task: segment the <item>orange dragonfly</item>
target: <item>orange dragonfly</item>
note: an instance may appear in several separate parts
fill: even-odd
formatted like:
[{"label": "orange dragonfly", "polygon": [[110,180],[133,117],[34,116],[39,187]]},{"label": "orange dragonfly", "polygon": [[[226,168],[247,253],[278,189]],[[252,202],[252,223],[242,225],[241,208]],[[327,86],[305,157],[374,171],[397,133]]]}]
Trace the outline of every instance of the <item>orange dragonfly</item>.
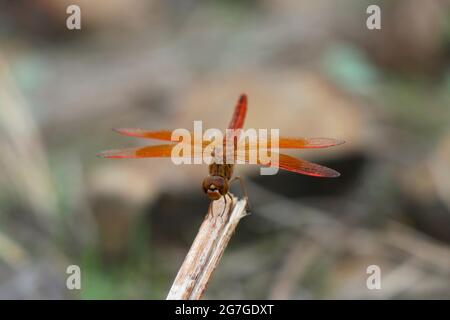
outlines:
[{"label": "orange dragonfly", "polygon": [[[152,139],[172,142],[172,144],[153,145],[149,146],[125,149],[111,150],[99,153],[98,156],[106,158],[158,158],[171,157],[173,148],[177,145],[172,140],[172,131],[167,130],[151,131],[136,129],[113,129],[117,132],[123,135],[135,137]],[[239,180],[245,192],[245,187],[239,176],[232,179],[234,164],[223,161],[223,163],[213,163],[209,165],[209,175],[204,180],[202,186],[203,190],[210,200],[217,200],[224,196],[225,202],[228,194],[230,183],[235,180]],[[285,154],[278,154],[278,161],[267,164],[263,163],[259,157],[257,159],[257,164],[262,166],[275,167],[295,173],[319,177],[337,177],[341,174],[334,170],[305,160],[295,158]],[[279,137],[279,148],[290,149],[317,148],[322,148],[334,146],[344,143],[345,141],[327,138],[291,138]],[[228,128],[235,130],[242,129],[247,111],[247,96],[243,93],[238,101],[232,118]],[[246,146],[244,162],[248,163],[248,156],[249,148]],[[236,142],[237,136],[233,136],[233,147],[236,148]],[[224,140],[224,149],[227,140],[231,137],[228,134]],[[203,151],[206,146],[203,142],[201,147]]]}]

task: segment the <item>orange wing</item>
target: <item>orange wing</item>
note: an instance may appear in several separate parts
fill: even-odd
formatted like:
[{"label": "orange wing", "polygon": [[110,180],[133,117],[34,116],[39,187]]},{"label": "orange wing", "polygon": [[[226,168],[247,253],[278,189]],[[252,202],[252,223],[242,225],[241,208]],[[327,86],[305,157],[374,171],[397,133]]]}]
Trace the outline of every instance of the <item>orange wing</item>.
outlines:
[{"label": "orange wing", "polygon": [[246,94],[241,94],[241,95],[238,101],[232,118],[228,127],[230,129],[242,129],[243,127],[247,109],[247,98]]},{"label": "orange wing", "polygon": [[[328,138],[293,138],[279,137],[279,149],[287,149],[320,148],[324,148],[339,145],[345,143],[345,141],[336,139]],[[270,144],[268,144],[268,148],[270,148]]]},{"label": "orange wing", "polygon": [[[264,164],[261,160],[258,152],[257,159],[258,165],[269,167],[277,167],[283,170],[306,175],[318,177],[336,177],[340,176],[340,173],[330,168],[313,163],[307,161],[302,159],[298,159],[288,155],[284,154],[278,154],[278,162],[273,162],[269,164]],[[239,161],[247,163],[249,162],[249,150],[247,149],[245,153],[245,160],[237,154],[236,159]],[[277,154],[272,152],[272,155]]]},{"label": "orange wing", "polygon": [[[121,149],[117,149],[104,151],[96,154],[97,156],[105,158],[113,158],[117,159],[130,158],[170,158],[173,156],[178,158],[185,157],[183,153],[184,149],[180,150],[180,153],[172,154],[172,149],[178,145],[175,144],[166,144],[162,145],[156,145],[140,147]],[[192,159],[197,158],[197,154],[194,152],[196,147],[192,145],[191,154],[185,156]],[[204,149],[198,149],[202,151],[198,153],[198,156],[201,157]]]},{"label": "orange wing", "polygon": [[[295,138],[279,137],[279,148],[281,149],[285,148],[290,149],[315,148],[324,148],[339,145],[344,143],[345,141],[336,139],[326,138]],[[122,128],[112,129],[122,135],[135,137],[152,139],[166,141],[172,141],[171,139],[172,131],[166,130],[151,131],[147,130],[139,129]],[[267,148],[270,148],[270,143],[267,143]],[[190,134],[193,136],[193,133]]]},{"label": "orange wing", "polygon": [[[264,164],[259,158],[259,153],[257,161],[259,165],[270,167],[277,167],[281,169],[301,174],[319,177],[337,177],[341,174],[334,170],[305,160],[299,159],[283,154],[279,154],[279,161],[268,164]],[[159,145],[142,147],[125,149],[110,150],[99,153],[98,156],[106,158],[151,158],[172,157],[172,150],[175,146],[175,144],[167,144],[165,145]],[[247,149],[245,153],[245,160],[236,155],[237,159],[247,163],[249,162],[249,150]]]},{"label": "orange wing", "polygon": [[140,147],[135,148],[121,149],[109,150],[98,153],[97,156],[107,158],[147,158],[168,157],[172,157],[172,150],[175,144],[167,144],[165,145],[160,145]]},{"label": "orange wing", "polygon": [[151,131],[141,129],[121,128],[114,128],[113,130],[122,135],[135,137],[153,139],[167,141],[172,141],[171,139],[172,131],[167,130]]},{"label": "orange wing", "polygon": [[298,159],[284,154],[279,154],[279,163],[271,164],[271,166],[277,166],[281,169],[293,172],[311,176],[322,177],[339,177],[340,173],[330,168],[313,163],[307,161],[302,159]]}]

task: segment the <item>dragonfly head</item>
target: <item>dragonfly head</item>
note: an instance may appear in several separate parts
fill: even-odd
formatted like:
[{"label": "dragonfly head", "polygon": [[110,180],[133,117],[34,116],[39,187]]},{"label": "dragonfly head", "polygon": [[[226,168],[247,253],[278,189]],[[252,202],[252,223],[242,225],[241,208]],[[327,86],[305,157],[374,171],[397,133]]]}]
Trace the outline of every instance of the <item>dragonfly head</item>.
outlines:
[{"label": "dragonfly head", "polygon": [[207,194],[208,198],[212,200],[216,200],[220,199],[220,197],[228,193],[228,184],[226,179],[220,176],[209,176],[204,179],[202,186],[203,187],[203,191]]}]

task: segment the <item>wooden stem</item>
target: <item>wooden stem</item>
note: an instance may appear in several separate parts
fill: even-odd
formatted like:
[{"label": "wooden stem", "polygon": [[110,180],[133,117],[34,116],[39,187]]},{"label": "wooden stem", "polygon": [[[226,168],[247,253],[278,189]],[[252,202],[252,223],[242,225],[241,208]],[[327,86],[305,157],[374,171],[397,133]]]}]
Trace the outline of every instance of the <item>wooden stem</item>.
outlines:
[{"label": "wooden stem", "polygon": [[246,200],[237,198],[230,194],[224,202],[225,197],[212,203],[195,239],[175,279],[166,300],[199,300],[204,292],[213,272],[217,266],[224,251],[241,218],[246,215]]}]

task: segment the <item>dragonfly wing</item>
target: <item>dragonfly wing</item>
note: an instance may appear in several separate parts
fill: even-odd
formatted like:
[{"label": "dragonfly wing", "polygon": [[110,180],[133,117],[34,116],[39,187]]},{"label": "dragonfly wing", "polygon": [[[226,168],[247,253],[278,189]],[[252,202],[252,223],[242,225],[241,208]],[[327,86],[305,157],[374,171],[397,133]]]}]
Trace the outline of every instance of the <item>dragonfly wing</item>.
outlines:
[{"label": "dragonfly wing", "polygon": [[336,177],[340,176],[340,173],[330,168],[313,163],[307,161],[302,159],[298,159],[284,154],[279,154],[279,161],[280,162],[273,164],[281,169],[293,172],[311,176],[322,177]]},{"label": "dragonfly wing", "polygon": [[247,109],[247,97],[245,94],[241,94],[240,98],[239,99],[235,108],[233,116],[228,127],[230,129],[242,129],[243,127]]},{"label": "dragonfly wing", "polygon": [[112,129],[120,134],[127,136],[152,139],[167,141],[171,141],[171,139],[172,131],[166,130],[152,131],[140,129],[124,128],[113,128],[115,129]]},{"label": "dragonfly wing", "polygon": [[[268,164],[262,162],[257,154],[257,164],[270,167],[277,167],[281,169],[306,175],[321,177],[337,177],[341,174],[334,170],[305,160],[299,159],[283,154],[278,154],[278,161],[275,161]],[[106,158],[150,158],[173,157],[171,156],[180,157],[184,155],[180,154],[173,154],[173,148],[177,145],[173,144],[168,144],[164,145],[159,145],[133,148],[112,150],[105,151],[98,154],[98,156]],[[248,163],[251,157],[249,155],[249,150],[247,149],[245,153],[244,159],[242,159],[242,155],[237,154],[235,159]],[[274,158],[275,153],[272,153],[271,159]]]},{"label": "dragonfly wing", "polygon": [[[330,147],[338,145],[345,143],[345,141],[336,139],[328,138],[295,138],[279,137],[278,147],[281,149],[294,149],[323,148]],[[261,148],[267,149],[271,148],[271,141],[263,140],[259,140],[258,143]]]},{"label": "dragonfly wing", "polygon": [[247,109],[247,97],[245,94],[241,94],[237,103],[231,120],[229,124],[228,128],[233,130],[227,130],[225,139],[224,140],[224,146],[230,144],[235,149],[239,140],[241,133],[239,129],[242,129],[243,127]]},{"label": "dragonfly wing", "polygon": [[167,157],[171,157],[172,153],[172,149],[176,146],[172,144],[167,144],[165,145],[159,145],[142,147],[122,149],[110,150],[104,151],[97,154],[97,156],[107,158],[148,158]]},{"label": "dragonfly wing", "polygon": [[[279,154],[272,152],[270,159],[274,159],[278,154],[278,161],[274,161],[270,163],[263,162],[258,154],[254,157],[257,161],[258,165],[269,167],[277,167],[284,170],[305,175],[320,177],[336,177],[340,176],[340,173],[330,168],[313,163],[307,161],[302,159],[298,159],[288,155],[284,154]],[[241,154],[236,155],[237,162],[243,162],[248,163],[251,158],[249,154],[250,149],[247,149],[245,153],[245,157]]]},{"label": "dragonfly wing", "polygon": [[[109,150],[98,153],[97,156],[105,158],[114,158],[118,159],[127,158],[167,158],[171,157],[176,158],[190,158],[191,160],[202,157],[204,149],[196,149],[196,147],[185,149],[185,147],[179,149],[174,151],[173,149],[179,145],[175,144],[165,144],[163,145],[156,145],[141,147],[121,149]],[[190,154],[184,155],[184,152],[190,152]]]},{"label": "dragonfly wing", "polygon": [[[123,135],[141,138],[145,138],[166,141],[180,142],[179,141],[171,141],[172,131],[167,130],[151,131],[139,129],[123,128],[115,128],[113,130]],[[212,141],[206,140],[201,143],[202,148],[208,146]],[[191,141],[191,146],[194,147],[194,133],[190,131]],[[185,141],[180,141],[182,144]]]}]

